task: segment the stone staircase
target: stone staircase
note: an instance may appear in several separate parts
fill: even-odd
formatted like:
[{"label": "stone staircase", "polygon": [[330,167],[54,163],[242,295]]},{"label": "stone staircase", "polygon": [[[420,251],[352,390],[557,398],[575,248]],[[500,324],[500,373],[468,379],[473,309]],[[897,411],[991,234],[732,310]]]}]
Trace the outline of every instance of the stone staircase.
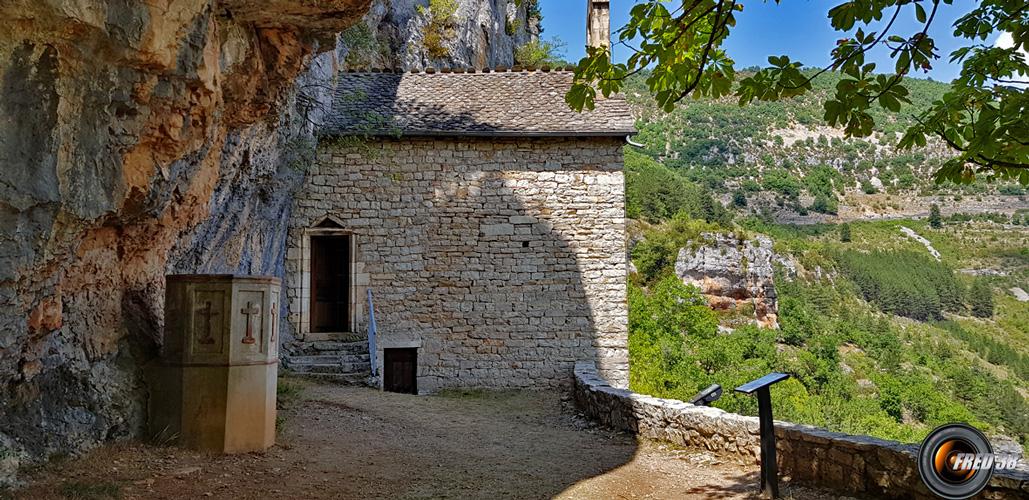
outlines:
[{"label": "stone staircase", "polygon": [[371,376],[370,358],[368,350],[368,343],[366,334],[344,333],[330,333],[326,334],[310,334],[302,341],[293,342],[289,347],[290,354],[283,357],[283,367],[291,373],[307,378],[347,385],[367,385]]}]

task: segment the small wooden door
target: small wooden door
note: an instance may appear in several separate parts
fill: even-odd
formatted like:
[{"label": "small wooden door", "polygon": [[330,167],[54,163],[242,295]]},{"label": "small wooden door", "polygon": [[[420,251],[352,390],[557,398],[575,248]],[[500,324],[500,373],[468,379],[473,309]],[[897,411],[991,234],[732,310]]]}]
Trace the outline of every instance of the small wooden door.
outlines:
[{"label": "small wooden door", "polygon": [[350,236],[345,235],[311,236],[311,271],[311,332],[348,332],[350,328],[351,279],[350,272]]},{"label": "small wooden door", "polygon": [[384,390],[391,392],[417,394],[416,374],[417,366],[417,348],[393,348],[384,350],[383,362]]}]

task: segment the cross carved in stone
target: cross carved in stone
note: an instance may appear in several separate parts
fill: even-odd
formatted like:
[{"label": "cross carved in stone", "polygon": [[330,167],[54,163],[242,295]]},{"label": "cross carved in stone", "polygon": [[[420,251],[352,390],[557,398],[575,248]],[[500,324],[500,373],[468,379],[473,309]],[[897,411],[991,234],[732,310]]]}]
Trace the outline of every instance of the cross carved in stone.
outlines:
[{"label": "cross carved in stone", "polygon": [[247,306],[239,311],[246,316],[246,331],[245,336],[242,340],[242,344],[254,344],[256,341],[252,332],[252,324],[251,317],[256,314],[260,313],[260,309],[252,305],[252,302],[247,301]]},{"label": "cross carved in stone", "polygon": [[203,332],[203,336],[198,339],[198,343],[207,345],[214,344],[215,340],[213,336],[211,321],[212,318],[219,315],[220,313],[212,310],[212,303],[209,301],[205,301],[205,306],[197,311],[197,313],[204,317],[205,332]]},{"label": "cross carved in stone", "polygon": [[272,342],[274,342],[276,338],[277,328],[277,322],[278,312],[277,305],[274,301],[272,304],[272,322],[270,340]]}]

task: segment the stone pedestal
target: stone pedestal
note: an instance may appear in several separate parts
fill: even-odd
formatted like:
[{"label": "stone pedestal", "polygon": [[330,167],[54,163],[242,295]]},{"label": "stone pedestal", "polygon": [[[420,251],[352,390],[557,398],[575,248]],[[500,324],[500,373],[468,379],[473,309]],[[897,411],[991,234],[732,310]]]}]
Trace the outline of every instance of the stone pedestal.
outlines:
[{"label": "stone pedestal", "polygon": [[150,432],[156,439],[174,442],[189,448],[224,453],[238,453],[264,450],[275,443],[276,393],[279,333],[280,281],[273,277],[246,277],[226,275],[172,275],[167,278],[165,309],[165,335],[160,364],[150,371]]}]

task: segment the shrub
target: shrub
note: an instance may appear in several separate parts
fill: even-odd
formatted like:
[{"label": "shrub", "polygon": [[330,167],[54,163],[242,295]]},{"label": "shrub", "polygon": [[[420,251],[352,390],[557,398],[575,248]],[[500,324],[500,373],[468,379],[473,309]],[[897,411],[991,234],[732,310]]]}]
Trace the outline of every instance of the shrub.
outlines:
[{"label": "shrub", "polygon": [[698,383],[704,376],[697,365],[688,358],[685,344],[686,338],[711,339],[717,335],[717,320],[714,314],[707,306],[695,287],[687,286],[673,276],[667,276],[652,286],[650,291],[629,285],[629,358],[633,368],[630,372],[630,386],[634,391],[659,396],[687,399],[699,389]]},{"label": "shrub", "polygon": [[788,199],[795,199],[799,196],[801,189],[801,184],[795,177],[784,170],[779,169],[775,169],[767,172],[764,176],[762,182],[765,189],[779,193]]},{"label": "shrub", "polygon": [[516,48],[514,58],[517,64],[532,68],[536,68],[546,66],[564,66],[566,62],[561,55],[566,44],[556,37],[548,41],[533,40]]},{"label": "shrub", "polygon": [[838,201],[834,195],[828,194],[817,194],[810,209],[815,212],[834,215],[838,213]]},{"label": "shrub", "polygon": [[427,16],[428,20],[423,32],[423,45],[427,53],[433,58],[443,58],[450,55],[449,49],[445,44],[456,37],[455,18],[459,6],[456,0],[429,0],[428,6],[418,6],[417,11],[420,15]]},{"label": "shrub", "polygon": [[872,184],[870,180],[866,179],[861,181],[861,188],[864,193],[869,195],[878,193],[878,189]]},{"label": "shrub", "polygon": [[732,201],[733,205],[739,208],[747,207],[747,199],[745,194],[741,191],[737,191],[733,193]]},{"label": "shrub", "polygon": [[1020,196],[1026,194],[1026,189],[1018,184],[1005,184],[998,187],[998,193],[1002,195],[1015,196]]},{"label": "shrub", "polygon": [[687,215],[681,213],[670,221],[645,233],[645,238],[635,246],[632,252],[632,259],[645,284],[650,283],[661,277],[673,274],[675,261],[680,250],[688,245],[692,241],[698,240],[702,232],[717,231],[720,227],[704,221],[691,218]]},{"label": "shrub", "polygon": [[341,45],[345,46],[347,51],[345,62],[349,67],[363,67],[372,63],[379,50],[379,44],[372,29],[365,23],[359,22],[341,33],[340,38]]},{"label": "shrub", "polygon": [[840,241],[846,243],[847,243],[852,241],[851,233],[851,229],[849,224],[843,223],[845,224],[840,225],[839,230]]}]

